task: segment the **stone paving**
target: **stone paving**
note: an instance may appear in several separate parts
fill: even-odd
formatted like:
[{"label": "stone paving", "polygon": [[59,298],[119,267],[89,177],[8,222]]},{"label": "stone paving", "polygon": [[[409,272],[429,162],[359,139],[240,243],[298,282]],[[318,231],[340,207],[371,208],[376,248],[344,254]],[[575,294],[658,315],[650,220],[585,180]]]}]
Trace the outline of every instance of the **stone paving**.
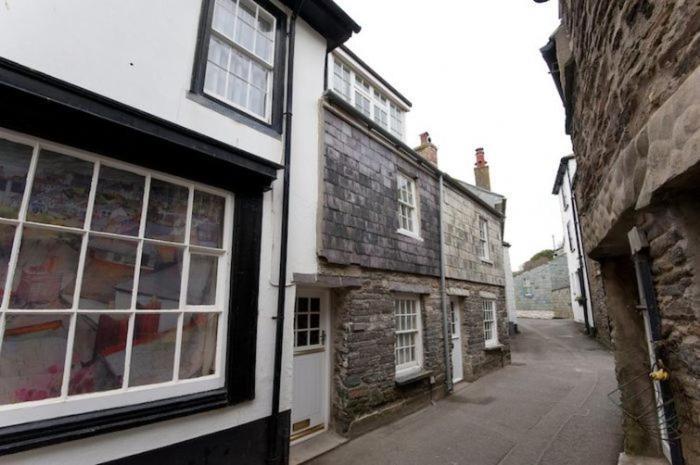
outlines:
[{"label": "stone paving", "polygon": [[370,465],[374,464],[397,465],[615,465],[622,448],[621,413],[606,395],[616,388],[612,356],[596,342],[581,334],[579,326],[570,320],[520,320],[521,333],[513,338],[513,365],[480,378],[477,382],[457,384],[454,394],[436,404],[358,438],[308,463],[315,465]]}]

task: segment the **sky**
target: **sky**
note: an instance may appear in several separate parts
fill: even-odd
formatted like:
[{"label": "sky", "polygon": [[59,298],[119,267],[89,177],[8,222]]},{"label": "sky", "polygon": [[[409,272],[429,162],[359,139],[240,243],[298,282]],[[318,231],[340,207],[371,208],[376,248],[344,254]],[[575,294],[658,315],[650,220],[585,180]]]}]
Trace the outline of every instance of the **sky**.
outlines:
[{"label": "sky", "polygon": [[411,146],[419,145],[418,134],[428,131],[434,144],[438,146],[439,167],[453,177],[474,183],[475,148],[483,145],[490,168],[492,190],[507,196],[505,240],[511,244],[511,263],[514,270],[538,251],[552,247],[553,238],[560,244],[563,230],[557,199],[551,192],[560,158],[571,153],[571,143],[564,131],[564,109],[539,51],[558,24],[557,1],[537,5],[533,0],[434,0],[430,2],[415,0],[335,0],[363,28],[345,44],[414,104],[406,119],[406,143]]}]

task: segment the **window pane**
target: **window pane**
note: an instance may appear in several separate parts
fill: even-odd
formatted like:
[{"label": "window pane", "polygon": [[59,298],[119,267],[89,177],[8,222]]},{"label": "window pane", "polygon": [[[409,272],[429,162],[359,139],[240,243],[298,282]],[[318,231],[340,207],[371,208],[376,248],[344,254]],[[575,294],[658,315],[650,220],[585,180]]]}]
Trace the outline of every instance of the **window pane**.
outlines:
[{"label": "window pane", "polygon": [[121,388],[124,371],[124,359],[129,320],[129,316],[122,314],[82,314],[77,316],[72,363],[69,386],[69,395],[98,392]]},{"label": "window pane", "polygon": [[230,47],[212,35],[210,41],[208,53],[208,61],[215,64],[224,69],[228,68],[229,56],[231,51]]},{"label": "window pane", "polygon": [[249,91],[250,92],[249,99],[249,109],[254,113],[261,116],[265,116],[265,93],[256,88],[251,87]]},{"label": "window pane", "polygon": [[33,184],[27,216],[30,221],[83,228],[92,177],[93,163],[43,149],[40,154]]},{"label": "window pane", "polygon": [[216,369],[215,365],[218,327],[218,315],[207,313],[185,313],[184,318],[179,374],[179,379],[187,379],[210,375],[215,373]]},{"label": "window pane", "polygon": [[[235,41],[247,49],[252,50],[255,34],[254,28],[250,25],[242,21],[239,21],[237,27],[235,37]],[[239,18],[242,16],[248,16],[245,12],[245,8],[243,5],[239,5]]]},{"label": "window pane", "polygon": [[180,242],[184,241],[189,191],[188,188],[152,178],[151,183],[145,236],[150,238],[169,241]]},{"label": "window pane", "polygon": [[316,330],[311,330],[309,333],[309,345],[318,345],[320,342],[320,332],[317,328]]},{"label": "window pane", "polygon": [[70,318],[66,315],[7,315],[3,343],[0,353],[0,404],[7,404],[52,398],[60,395],[63,375],[67,336]]},{"label": "window pane", "polygon": [[15,230],[15,226],[0,224],[0,300],[4,292],[5,284],[11,252],[14,240]]},{"label": "window pane", "polygon": [[173,376],[174,359],[178,318],[178,314],[157,313],[137,314],[135,318],[134,333],[132,345],[129,386],[134,386],[158,383],[172,380]]},{"label": "window pane", "polygon": [[[150,310],[169,309],[175,309],[179,307],[183,253],[181,248],[144,243],[141,260],[137,302],[137,308]],[[129,282],[119,286],[119,290],[130,293]]]},{"label": "window pane", "polygon": [[299,331],[297,333],[296,346],[299,347],[303,347],[308,345],[308,332],[306,331]]},{"label": "window pane", "polygon": [[229,73],[229,86],[228,86],[226,98],[238,105],[243,107],[247,107],[246,102],[246,94],[248,86],[246,82],[239,78]]},{"label": "window pane", "polygon": [[234,11],[235,5],[231,0],[217,0],[215,6],[212,22],[212,27],[226,36],[233,39],[233,34],[235,19]]},{"label": "window pane", "polygon": [[266,91],[267,87],[267,81],[268,73],[266,69],[261,66],[257,64],[253,63],[251,67],[251,84],[261,90]]},{"label": "window pane", "polygon": [[0,139],[0,216],[8,218],[16,218],[19,210],[26,183],[27,174],[32,155],[33,147]]},{"label": "window pane", "polygon": [[229,71],[244,80],[249,80],[249,73],[251,60],[240,52],[233,50],[231,52],[231,60],[230,67]]},{"label": "window pane", "polygon": [[131,298],[136,257],[137,245],[136,241],[130,241],[97,237],[90,237],[87,251],[79,304],[80,309],[131,309]]},{"label": "window pane", "polygon": [[134,236],[138,236],[141,217],[145,178],[139,175],[107,166],[101,166],[97,185],[91,225],[91,230]]},{"label": "window pane", "polygon": [[207,92],[220,96],[224,96],[226,92],[226,81],[228,73],[223,69],[208,61],[206,72],[204,88]]},{"label": "window pane", "polygon": [[34,228],[25,228],[23,234],[17,265],[13,279],[10,307],[28,309],[66,309],[71,307],[78,264],[81,242],[81,236],[73,233],[64,233]]},{"label": "window pane", "polygon": [[195,245],[220,248],[223,246],[223,234],[225,203],[225,198],[195,190],[194,195],[190,242]]},{"label": "window pane", "polygon": [[297,320],[297,328],[300,329],[308,329],[309,325],[308,314],[298,314],[296,318]]},{"label": "window pane", "polygon": [[255,49],[255,54],[267,62],[271,62],[272,58],[273,43],[272,40],[268,39],[267,36],[259,32],[257,34]]},{"label": "window pane", "polygon": [[214,305],[216,298],[216,283],[217,277],[218,257],[192,254],[190,258],[189,278],[188,282],[187,305]]}]

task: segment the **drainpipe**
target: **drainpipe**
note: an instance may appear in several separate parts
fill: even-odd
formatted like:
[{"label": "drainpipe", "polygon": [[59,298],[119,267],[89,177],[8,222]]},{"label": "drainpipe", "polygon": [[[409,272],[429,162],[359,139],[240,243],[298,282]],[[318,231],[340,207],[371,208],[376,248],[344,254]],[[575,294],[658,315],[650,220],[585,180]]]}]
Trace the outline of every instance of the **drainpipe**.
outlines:
[{"label": "drainpipe", "polygon": [[574,226],[577,245],[577,254],[579,265],[577,273],[582,300],[582,304],[584,312],[585,331],[587,335],[593,335],[593,326],[589,320],[589,302],[585,282],[585,260],[583,256],[583,250],[582,241],[580,234],[577,205],[572,181],[569,169],[569,164],[567,159],[566,168],[566,172],[571,194],[570,198],[571,200],[572,215],[574,220]]},{"label": "drainpipe", "polygon": [[280,256],[279,269],[275,343],[274,362],[274,372],[271,415],[268,430],[267,458],[266,462],[271,465],[280,464],[282,456],[280,444],[282,440],[279,424],[280,420],[279,414],[281,383],[281,369],[284,339],[284,320],[286,299],[288,235],[289,223],[289,203],[291,156],[293,89],[293,72],[295,44],[296,20],[304,0],[300,0],[291,16],[287,38],[288,39],[286,97],[284,119],[285,132],[284,137],[284,164],[280,245]]},{"label": "drainpipe", "polygon": [[[668,358],[663,343],[661,333],[661,319],[653,283],[650,261],[648,253],[649,245],[643,232],[636,227],[629,231],[628,236],[637,279],[640,307],[645,314],[645,330],[648,341],[649,351],[652,373],[650,374],[657,399],[657,409],[662,435],[662,449],[665,441],[668,446],[669,458],[671,465],[683,465],[684,463],[680,438],[674,433],[672,437],[668,432],[675,432],[679,430],[678,418],[675,407],[669,379],[671,375],[666,370]],[[654,374],[662,376],[655,378]],[[658,409],[661,402],[662,409]]]},{"label": "drainpipe", "polygon": [[444,200],[444,190],[443,173],[439,172],[439,233],[440,263],[440,295],[442,312],[445,365],[446,387],[449,394],[453,389],[453,385],[451,359],[451,339],[446,288],[445,267],[444,236],[443,204]]}]

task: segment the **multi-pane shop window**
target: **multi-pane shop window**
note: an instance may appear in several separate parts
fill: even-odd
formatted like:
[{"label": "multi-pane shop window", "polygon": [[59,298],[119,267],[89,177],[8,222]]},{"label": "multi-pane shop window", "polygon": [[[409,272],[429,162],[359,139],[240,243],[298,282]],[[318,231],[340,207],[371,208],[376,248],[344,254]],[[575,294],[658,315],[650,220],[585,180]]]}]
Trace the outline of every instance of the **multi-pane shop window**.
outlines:
[{"label": "multi-pane shop window", "polygon": [[414,234],[418,234],[418,226],[415,185],[415,181],[400,173],[397,178],[399,212],[398,210],[399,220],[399,230]]},{"label": "multi-pane shop window", "polygon": [[270,118],[272,79],[274,64],[275,36],[275,17],[251,0],[215,0],[204,83],[204,92],[228,104],[269,122]]},{"label": "multi-pane shop window", "polygon": [[478,249],[479,257],[484,260],[489,260],[489,242],[488,221],[482,217],[478,217],[479,225],[479,236]]},{"label": "multi-pane shop window", "polygon": [[400,298],[395,300],[395,359],[396,371],[398,372],[419,367],[422,365],[422,341],[421,330],[420,307],[418,299],[414,298]]},{"label": "multi-pane shop window", "polygon": [[330,87],[341,97],[352,105],[364,115],[398,138],[403,139],[404,111],[387,96],[382,90],[371,84],[333,54],[333,71],[330,75],[331,83]]},{"label": "multi-pane shop window", "polygon": [[[71,413],[111,407],[222,387],[222,357],[225,341],[222,332],[226,318],[229,267],[231,194],[59,146],[0,133],[0,307],[0,426],[53,416],[51,412],[65,412],[65,402],[73,402],[76,407]],[[23,414],[22,404],[30,405],[42,400],[41,407]]]},{"label": "multi-pane shop window", "polygon": [[497,329],[496,310],[495,301],[491,300],[482,300],[483,312],[483,317],[484,325],[483,323],[485,346],[492,346],[498,343],[497,334]]},{"label": "multi-pane shop window", "polygon": [[320,302],[320,298],[316,297],[298,297],[296,303],[294,325],[294,330],[295,334],[294,345],[295,349],[306,349],[321,346],[324,342],[320,319],[321,313]]}]

